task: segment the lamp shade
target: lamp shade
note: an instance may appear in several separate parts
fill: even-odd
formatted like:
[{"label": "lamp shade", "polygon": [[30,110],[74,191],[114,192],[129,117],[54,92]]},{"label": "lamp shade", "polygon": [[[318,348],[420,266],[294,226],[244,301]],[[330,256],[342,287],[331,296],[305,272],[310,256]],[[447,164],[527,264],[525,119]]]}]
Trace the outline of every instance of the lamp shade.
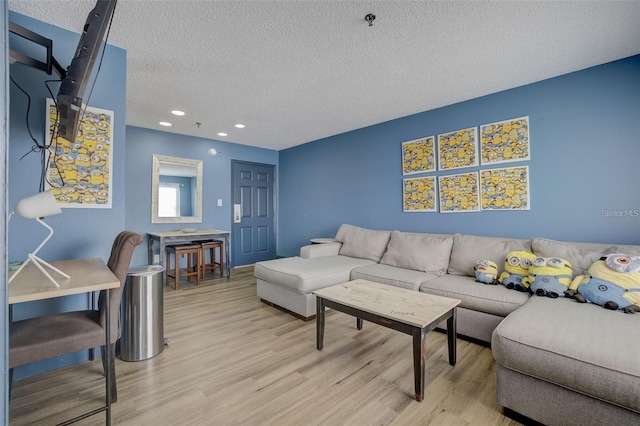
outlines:
[{"label": "lamp shade", "polygon": [[54,196],[51,191],[45,191],[22,199],[16,203],[14,210],[20,216],[27,219],[34,219],[59,214],[63,213],[62,212]]}]

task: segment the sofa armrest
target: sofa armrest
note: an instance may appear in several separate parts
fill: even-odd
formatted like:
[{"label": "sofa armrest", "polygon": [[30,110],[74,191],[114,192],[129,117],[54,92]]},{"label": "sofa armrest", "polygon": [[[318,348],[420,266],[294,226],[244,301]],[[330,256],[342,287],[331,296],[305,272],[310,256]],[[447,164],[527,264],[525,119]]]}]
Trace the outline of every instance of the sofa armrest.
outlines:
[{"label": "sofa armrest", "polygon": [[329,256],[338,255],[341,247],[342,247],[342,243],[338,242],[331,242],[333,243],[315,244],[304,246],[300,248],[300,257],[309,259],[319,257],[324,257]]}]

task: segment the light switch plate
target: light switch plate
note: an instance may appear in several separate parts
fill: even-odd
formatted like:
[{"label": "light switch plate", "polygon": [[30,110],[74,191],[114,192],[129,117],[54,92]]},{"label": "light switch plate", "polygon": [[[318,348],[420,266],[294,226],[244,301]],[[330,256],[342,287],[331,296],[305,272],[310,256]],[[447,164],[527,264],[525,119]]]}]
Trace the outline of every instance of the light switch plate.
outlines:
[{"label": "light switch plate", "polygon": [[219,207],[223,205],[223,200],[221,199],[217,199],[217,206],[219,206]]}]

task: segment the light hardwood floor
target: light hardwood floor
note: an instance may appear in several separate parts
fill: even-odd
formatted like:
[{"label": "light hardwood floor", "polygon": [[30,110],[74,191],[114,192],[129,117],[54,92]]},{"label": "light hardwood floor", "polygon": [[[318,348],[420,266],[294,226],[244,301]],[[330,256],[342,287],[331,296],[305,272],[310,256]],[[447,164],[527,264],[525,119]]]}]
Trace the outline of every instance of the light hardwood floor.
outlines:
[{"label": "light hardwood floor", "polygon": [[[482,425],[515,425],[519,424],[504,416],[495,399],[495,366],[490,349],[458,338],[458,359],[455,368],[448,364],[446,335],[438,332],[428,333],[425,398],[423,402],[415,402],[413,385],[412,341],[410,336],[365,322],[363,331],[357,331],[355,318],[335,311],[327,312],[323,352],[316,350],[315,321],[305,322],[258,301],[252,267],[233,270],[231,280],[219,279],[205,281],[199,286],[181,284],[180,290],[166,289],[164,302],[165,334],[171,341],[162,353],[151,359],[139,362],[116,361],[118,401],[112,408],[112,424],[123,425]],[[10,425],[45,425],[57,423],[102,404],[104,388],[100,359],[63,368],[14,382],[10,411]],[[104,413],[78,423],[82,425],[104,425]]]}]

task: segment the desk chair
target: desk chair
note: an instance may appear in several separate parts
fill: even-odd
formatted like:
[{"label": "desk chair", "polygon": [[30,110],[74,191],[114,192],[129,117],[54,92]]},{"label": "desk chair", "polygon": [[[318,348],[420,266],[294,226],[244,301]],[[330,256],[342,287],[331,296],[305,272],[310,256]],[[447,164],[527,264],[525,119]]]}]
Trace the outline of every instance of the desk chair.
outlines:
[{"label": "desk chair", "polygon": [[[104,374],[112,376],[111,385],[112,403],[117,401],[115,370],[115,343],[119,337],[120,304],[133,251],[143,240],[139,234],[124,230],[115,239],[107,265],[120,282],[120,287],[99,292],[98,310],[90,310],[67,312],[22,320],[10,324],[9,337],[9,391],[10,391],[14,367],[100,346],[102,347]],[[109,291],[111,328],[110,344],[108,349],[104,348],[106,316],[104,299],[106,291]],[[111,366],[105,363],[105,350],[111,350]]]}]

